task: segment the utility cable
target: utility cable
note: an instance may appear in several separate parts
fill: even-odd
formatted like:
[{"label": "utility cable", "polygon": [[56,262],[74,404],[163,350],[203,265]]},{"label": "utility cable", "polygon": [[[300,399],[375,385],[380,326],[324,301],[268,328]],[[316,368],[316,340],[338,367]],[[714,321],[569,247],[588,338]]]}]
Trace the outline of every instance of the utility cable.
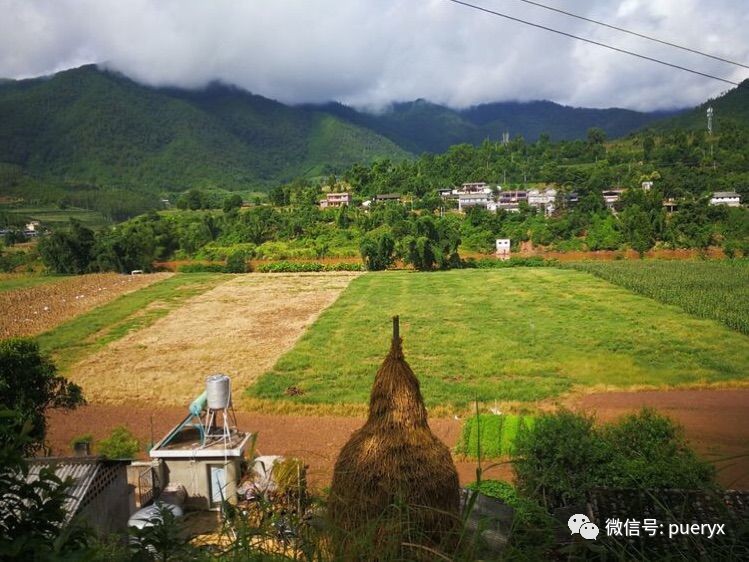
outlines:
[{"label": "utility cable", "polygon": [[644,55],[597,41],[579,36],[525,20],[460,0],[446,0],[462,6],[527,25],[602,47],[618,52],[694,74],[736,86],[739,86],[739,83],[713,75]]},{"label": "utility cable", "polygon": [[539,7],[585,21],[638,37],[696,54],[726,63],[749,69],[749,65],[727,59],[698,50],[671,42],[659,39],[648,35],[623,28],[560,9],[530,0],[517,0],[521,2]]}]

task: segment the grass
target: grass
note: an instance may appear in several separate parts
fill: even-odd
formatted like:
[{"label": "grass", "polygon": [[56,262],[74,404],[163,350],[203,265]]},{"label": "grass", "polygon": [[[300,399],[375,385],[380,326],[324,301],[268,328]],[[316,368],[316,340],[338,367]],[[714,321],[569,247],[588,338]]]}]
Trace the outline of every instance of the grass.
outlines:
[{"label": "grass", "polygon": [[220,274],[178,274],[137,291],[122,296],[107,304],[75,318],[39,336],[38,340],[42,350],[52,355],[58,365],[63,371],[77,360],[99,349],[108,343],[119,339],[131,332],[148,326],[190,298],[202,293],[231,278]]},{"label": "grass", "polygon": [[[390,316],[400,314],[406,356],[420,380],[427,404],[462,409],[474,401],[536,401],[560,395],[574,389],[665,387],[682,385],[701,386],[745,379],[749,362],[749,339],[715,322],[694,317],[678,309],[635,294],[583,272],[550,268],[513,268],[501,270],[461,270],[431,273],[397,272],[372,273],[356,278],[335,304],[324,312],[293,348],[249,389],[250,397],[293,404],[366,404],[373,377],[389,346]],[[289,397],[285,390],[294,386],[302,392]]]},{"label": "grass", "polygon": [[635,292],[655,299],[664,303],[676,305],[690,313],[705,318],[711,318],[745,334],[749,335],[749,260],[725,261],[675,261],[651,260],[600,262],[585,262],[570,264],[569,267],[588,272]]},{"label": "grass", "polygon": [[0,210],[11,216],[15,216],[25,219],[38,220],[45,226],[55,228],[55,227],[66,226],[71,218],[79,220],[88,227],[98,227],[106,225],[110,223],[100,212],[90,210],[71,207],[66,209],[61,209],[55,206],[38,206],[24,207],[0,206]]},{"label": "grass", "polygon": [[29,288],[45,284],[52,283],[63,280],[70,276],[57,275],[23,274],[0,274],[0,292],[9,291],[19,289]]}]

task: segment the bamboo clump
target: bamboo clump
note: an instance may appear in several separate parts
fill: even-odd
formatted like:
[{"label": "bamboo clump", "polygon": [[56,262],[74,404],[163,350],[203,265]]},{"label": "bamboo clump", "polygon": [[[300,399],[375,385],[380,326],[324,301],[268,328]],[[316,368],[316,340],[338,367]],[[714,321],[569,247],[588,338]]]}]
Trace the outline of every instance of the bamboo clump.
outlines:
[{"label": "bamboo clump", "polygon": [[444,544],[447,537],[453,534],[458,525],[459,485],[457,473],[449,450],[430,430],[418,379],[404,359],[397,315],[393,320],[393,337],[390,351],[377,372],[370,396],[369,416],[365,425],[355,432],[342,449],[335,465],[329,504],[329,514],[334,526],[351,542],[364,533],[370,533],[375,540],[399,541],[401,545],[416,543],[429,547]]}]

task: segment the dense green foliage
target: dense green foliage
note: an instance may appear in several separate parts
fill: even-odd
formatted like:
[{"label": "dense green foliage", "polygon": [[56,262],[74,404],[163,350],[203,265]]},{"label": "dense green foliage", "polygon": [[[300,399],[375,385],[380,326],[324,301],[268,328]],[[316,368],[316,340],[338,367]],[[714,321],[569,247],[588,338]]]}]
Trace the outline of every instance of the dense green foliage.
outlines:
[{"label": "dense green foliage", "polygon": [[698,458],[687,445],[680,428],[673,421],[651,410],[642,411],[601,427],[595,425],[592,418],[566,411],[539,416],[531,430],[521,431],[516,441],[514,465],[517,485],[523,495],[536,499],[549,509],[584,502],[587,494],[593,487],[604,487],[646,489],[700,489],[714,486],[715,469],[709,464]]},{"label": "dense green foliage", "polygon": [[491,458],[513,454],[515,440],[521,428],[532,428],[535,419],[530,416],[524,416],[512,414],[502,414],[498,415],[480,414],[482,415],[468,417],[464,422],[460,439],[456,445],[455,451],[460,454],[476,458],[484,457]]},{"label": "dense green foliage", "polygon": [[140,445],[137,439],[125,426],[116,426],[107,438],[100,440],[97,444],[97,449],[98,453],[110,459],[131,459],[139,452]]},{"label": "dense green foliage", "polygon": [[347,263],[343,262],[326,264],[317,262],[297,262],[279,261],[263,264],[257,267],[257,271],[261,273],[289,273],[312,272],[335,271],[362,271],[362,265],[355,263]]},{"label": "dense green foliage", "polygon": [[159,90],[142,86],[120,75],[86,66],[42,79],[2,82],[0,91],[0,193],[19,195],[32,202],[59,201],[101,211],[107,216],[118,220],[159,206],[160,195],[193,187],[247,190],[297,176],[316,175],[378,157],[405,158],[408,154],[380,135],[330,115],[310,109],[294,108],[232,88],[216,85],[200,91]]},{"label": "dense green foliage", "polygon": [[650,261],[635,263],[626,261],[573,263],[570,267],[591,273],[606,280],[664,303],[676,305],[697,316],[714,319],[745,334],[749,334],[749,259],[734,261]]},{"label": "dense green foliage", "polygon": [[[665,306],[583,272],[549,267],[515,267],[492,270],[456,270],[424,274],[408,271],[372,272],[354,279],[336,302],[321,314],[290,351],[281,356],[272,369],[261,376],[248,392],[251,396],[285,404],[366,404],[372,379],[387,349],[389,319],[396,314],[402,316],[405,355],[419,379],[428,406],[462,410],[475,401],[534,401],[563,394],[571,389],[601,385],[623,388],[649,386],[665,387],[746,379],[749,360],[749,339],[712,320],[698,319],[674,307]],[[373,334],[382,334],[382,347],[373,346]],[[285,391],[292,386],[303,392],[291,395]]]},{"label": "dense green foliage", "polygon": [[85,402],[80,387],[57,374],[56,367],[52,361],[40,352],[39,345],[33,340],[18,338],[0,340],[0,408],[16,411],[23,422],[28,422],[32,425],[28,433],[27,452],[32,452],[42,446],[47,427],[45,415],[48,410],[54,408],[73,409]]}]

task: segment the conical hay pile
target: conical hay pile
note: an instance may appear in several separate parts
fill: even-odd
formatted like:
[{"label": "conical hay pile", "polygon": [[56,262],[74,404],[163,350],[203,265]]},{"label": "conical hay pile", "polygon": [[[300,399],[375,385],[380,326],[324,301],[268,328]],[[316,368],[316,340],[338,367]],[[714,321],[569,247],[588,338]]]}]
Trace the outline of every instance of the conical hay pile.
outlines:
[{"label": "conical hay pile", "polygon": [[394,526],[387,519],[393,515],[393,505],[407,508],[409,540],[438,543],[457,527],[459,504],[459,481],[449,450],[430,430],[418,380],[404,358],[398,330],[398,318],[394,317],[394,334],[390,351],[377,373],[371,392],[369,414],[366,424],[354,434],[343,448],[335,465],[328,512],[335,527],[353,535],[359,530],[370,528],[373,523],[392,533]]}]

